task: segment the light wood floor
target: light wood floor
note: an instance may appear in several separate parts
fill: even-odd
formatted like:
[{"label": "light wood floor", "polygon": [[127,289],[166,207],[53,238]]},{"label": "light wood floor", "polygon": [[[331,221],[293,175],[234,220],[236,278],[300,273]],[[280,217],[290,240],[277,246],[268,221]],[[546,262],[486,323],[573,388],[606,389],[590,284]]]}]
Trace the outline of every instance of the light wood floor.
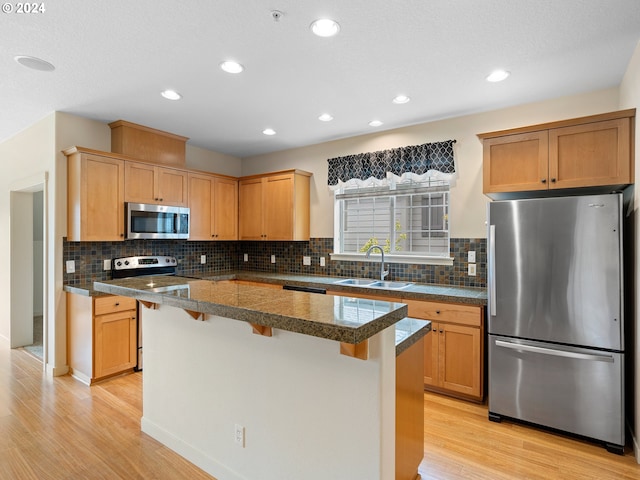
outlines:
[{"label": "light wood floor", "polygon": [[[43,479],[213,479],[202,471],[140,431],[141,403],[141,373],[113,379],[90,388],[68,376],[48,379],[42,374],[42,364],[26,352],[0,347],[0,480]],[[499,480],[512,479],[615,480],[640,480],[640,467],[630,452],[623,456],[616,456],[595,445],[511,423],[497,424],[487,421],[487,407],[432,394],[425,393],[425,457],[419,471],[424,480]]]}]

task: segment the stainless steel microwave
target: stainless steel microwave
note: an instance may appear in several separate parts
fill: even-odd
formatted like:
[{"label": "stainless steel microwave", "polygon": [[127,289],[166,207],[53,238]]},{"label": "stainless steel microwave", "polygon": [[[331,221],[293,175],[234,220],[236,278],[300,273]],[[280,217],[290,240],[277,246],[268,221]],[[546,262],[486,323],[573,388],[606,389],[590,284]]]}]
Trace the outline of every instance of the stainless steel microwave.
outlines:
[{"label": "stainless steel microwave", "polygon": [[183,207],[134,203],[126,203],[126,217],[127,239],[189,239],[190,211],[189,207]]}]

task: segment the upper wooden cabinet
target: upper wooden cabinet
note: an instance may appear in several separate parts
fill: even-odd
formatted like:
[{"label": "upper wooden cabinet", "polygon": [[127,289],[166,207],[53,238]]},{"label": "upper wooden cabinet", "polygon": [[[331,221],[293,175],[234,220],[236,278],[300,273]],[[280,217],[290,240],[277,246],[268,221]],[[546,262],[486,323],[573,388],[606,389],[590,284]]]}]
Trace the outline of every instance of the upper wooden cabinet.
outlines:
[{"label": "upper wooden cabinet", "polygon": [[125,161],[125,201],[137,203],[158,204],[177,206],[188,206],[188,192],[187,171],[130,161]]},{"label": "upper wooden cabinet", "polygon": [[122,120],[118,120],[109,124],[111,131],[111,148],[112,152],[129,156],[141,160],[148,161],[152,163],[181,168],[185,166],[186,158],[186,143],[188,138]]},{"label": "upper wooden cabinet", "polygon": [[188,184],[190,215],[190,240],[237,240],[238,236],[238,181],[232,178],[210,175],[203,173],[188,173]]},{"label": "upper wooden cabinet", "polygon": [[69,241],[115,241],[124,240],[124,161],[104,155],[98,152],[73,146],[63,152],[68,157],[67,170],[67,209],[67,237]]},{"label": "upper wooden cabinet", "polygon": [[310,188],[310,173],[298,170],[291,170],[263,175],[244,177],[239,181],[239,239],[244,240],[309,240]]},{"label": "upper wooden cabinet", "polygon": [[483,190],[485,194],[564,189],[568,188],[629,185],[634,182],[633,161],[633,133],[635,126],[635,109],[503,131],[480,134],[478,136],[483,142]]}]

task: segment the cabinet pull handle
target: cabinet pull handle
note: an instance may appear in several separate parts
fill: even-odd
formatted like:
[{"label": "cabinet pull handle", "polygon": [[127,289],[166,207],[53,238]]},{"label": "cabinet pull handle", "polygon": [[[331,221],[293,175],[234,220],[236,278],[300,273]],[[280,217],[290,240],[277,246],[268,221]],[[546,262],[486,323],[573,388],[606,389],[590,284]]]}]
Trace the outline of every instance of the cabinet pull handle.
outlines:
[{"label": "cabinet pull handle", "polygon": [[541,181],[543,184],[546,183],[547,180],[544,178],[542,179],[541,180]]}]

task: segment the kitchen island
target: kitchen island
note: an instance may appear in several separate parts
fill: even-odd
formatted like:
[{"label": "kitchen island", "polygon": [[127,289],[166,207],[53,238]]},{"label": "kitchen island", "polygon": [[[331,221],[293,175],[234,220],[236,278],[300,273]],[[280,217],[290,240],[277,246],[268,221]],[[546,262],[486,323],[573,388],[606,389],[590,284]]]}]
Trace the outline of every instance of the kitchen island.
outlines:
[{"label": "kitchen island", "polygon": [[[158,276],[95,282],[95,291],[133,297],[148,307],[141,309],[145,357],[142,430],[221,480],[302,478],[313,479],[395,479],[396,353],[396,329],[391,327],[406,317],[407,307],[399,303],[344,297],[334,297],[225,282]],[[402,355],[421,350],[418,342]],[[428,332],[424,324],[416,329],[417,335]]]}]

